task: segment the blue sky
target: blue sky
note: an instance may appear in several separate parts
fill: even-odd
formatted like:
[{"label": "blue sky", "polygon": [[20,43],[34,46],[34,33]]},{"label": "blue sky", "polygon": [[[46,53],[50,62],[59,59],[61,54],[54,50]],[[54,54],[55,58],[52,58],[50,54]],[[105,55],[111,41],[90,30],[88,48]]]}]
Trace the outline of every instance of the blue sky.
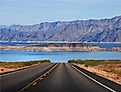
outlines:
[{"label": "blue sky", "polygon": [[86,19],[94,19],[105,18],[109,18],[114,16],[121,15],[121,0],[0,0],[0,24],[4,24],[8,25],[15,24],[36,24],[41,22],[50,21],[66,21]]}]

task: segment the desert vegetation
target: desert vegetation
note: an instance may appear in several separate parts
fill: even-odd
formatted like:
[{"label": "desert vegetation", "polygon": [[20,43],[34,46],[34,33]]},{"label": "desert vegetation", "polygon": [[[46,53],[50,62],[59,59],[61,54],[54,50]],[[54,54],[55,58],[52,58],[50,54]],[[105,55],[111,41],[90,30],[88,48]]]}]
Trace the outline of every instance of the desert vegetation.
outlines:
[{"label": "desert vegetation", "polygon": [[18,69],[19,69],[30,66],[37,64],[47,63],[51,63],[50,62],[49,60],[37,60],[33,61],[29,61],[17,62],[2,62],[1,60],[0,65],[0,73],[11,71]]},{"label": "desert vegetation", "polygon": [[121,85],[121,60],[69,60],[68,62],[76,65],[87,70],[96,74],[112,80],[118,82],[116,83],[120,83]]}]

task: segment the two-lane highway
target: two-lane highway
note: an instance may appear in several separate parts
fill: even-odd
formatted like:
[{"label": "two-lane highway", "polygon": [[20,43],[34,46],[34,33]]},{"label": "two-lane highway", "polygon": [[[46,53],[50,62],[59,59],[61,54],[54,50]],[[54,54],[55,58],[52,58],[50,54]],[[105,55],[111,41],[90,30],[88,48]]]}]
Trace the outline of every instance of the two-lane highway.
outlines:
[{"label": "two-lane highway", "polygon": [[23,70],[10,73],[6,74],[0,75],[0,92],[16,92],[25,86],[36,78],[37,78],[47,70],[53,66],[55,64],[44,63],[46,64],[42,64],[34,66],[30,68],[25,69]]},{"label": "two-lane highway", "polygon": [[81,74],[70,66],[69,64],[60,64],[52,73],[39,82],[35,85],[29,87],[24,90],[26,92],[110,92],[109,90],[99,85],[88,78]]},{"label": "two-lane highway", "polygon": [[[20,72],[15,73],[2,76],[2,78],[0,80],[2,84],[2,88],[1,92],[22,92],[20,91],[25,92],[117,92],[114,90],[109,88],[109,89],[104,86],[102,86],[97,83],[84,75],[70,65],[68,64],[61,64],[57,65],[51,64],[47,64],[49,65],[42,65],[24,70]],[[44,77],[41,78],[40,75],[43,75],[44,73]],[[37,80],[37,81],[32,83],[33,80]],[[49,70],[49,71],[46,70],[50,69]],[[28,85],[31,84],[33,85]],[[120,90],[119,92],[121,92]],[[47,72],[44,72],[45,71]],[[49,72],[50,71],[52,72]]]}]

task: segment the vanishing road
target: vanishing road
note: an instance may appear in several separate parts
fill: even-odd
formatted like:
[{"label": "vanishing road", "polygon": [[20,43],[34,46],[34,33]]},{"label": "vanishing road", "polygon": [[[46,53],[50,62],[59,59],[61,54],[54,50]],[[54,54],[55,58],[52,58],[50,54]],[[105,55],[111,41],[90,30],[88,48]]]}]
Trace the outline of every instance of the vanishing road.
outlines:
[{"label": "vanishing road", "polygon": [[[84,71],[79,71],[82,69],[77,69],[77,68],[69,64],[45,64],[43,65],[38,65],[38,66],[23,70],[19,72],[8,74],[2,75],[0,79],[1,85],[1,92],[121,92],[121,85],[119,85],[113,82],[108,81],[110,80],[103,79],[97,76],[95,77],[95,75],[91,74],[91,77],[87,75],[88,73],[85,74]],[[94,78],[98,78],[95,80]],[[106,85],[104,84],[106,81]],[[94,77],[93,79],[93,75]],[[101,81],[103,82],[100,82]]]}]

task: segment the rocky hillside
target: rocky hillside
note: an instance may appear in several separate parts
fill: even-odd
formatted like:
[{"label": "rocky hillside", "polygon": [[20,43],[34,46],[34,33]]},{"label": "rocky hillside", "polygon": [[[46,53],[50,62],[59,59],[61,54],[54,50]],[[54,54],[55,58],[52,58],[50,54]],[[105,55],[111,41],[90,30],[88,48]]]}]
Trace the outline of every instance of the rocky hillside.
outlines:
[{"label": "rocky hillside", "polygon": [[41,24],[29,25],[18,25],[4,26],[0,26],[0,40],[3,41],[73,41],[90,42],[121,42],[121,16],[116,16],[116,17],[109,19],[91,20],[93,19],[87,20],[78,20],[66,22],[66,21],[49,22],[39,23]]}]

